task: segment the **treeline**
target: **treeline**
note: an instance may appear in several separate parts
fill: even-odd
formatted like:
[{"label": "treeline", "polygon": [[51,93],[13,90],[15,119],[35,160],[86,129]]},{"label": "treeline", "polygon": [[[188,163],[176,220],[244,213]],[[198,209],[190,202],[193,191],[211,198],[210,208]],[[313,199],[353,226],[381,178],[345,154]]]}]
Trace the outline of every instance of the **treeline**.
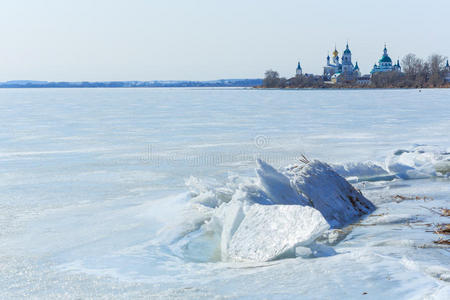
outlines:
[{"label": "treeline", "polygon": [[317,88],[324,88],[330,84],[326,84],[322,76],[307,75],[303,75],[292,77],[294,78],[287,79],[283,77],[280,78],[278,72],[271,70],[265,71],[265,77],[263,81],[262,87],[267,88],[312,88],[310,87]]},{"label": "treeline", "polygon": [[402,60],[402,73],[394,72],[376,73],[372,76],[371,83],[372,86],[378,88],[390,87],[397,88],[421,88],[444,87],[450,87],[450,85],[445,80],[449,71],[446,67],[446,57],[438,54],[434,54],[430,56],[425,60],[420,58],[413,54],[407,54]]},{"label": "treeline", "polygon": [[417,88],[450,87],[450,83],[446,81],[446,77],[450,71],[446,65],[446,57],[438,54],[433,54],[426,59],[422,59],[413,54],[408,54],[402,60],[402,72],[393,71],[391,72],[381,72],[373,74],[369,82],[355,79],[351,81],[348,80],[332,84],[325,82],[323,76],[306,74],[287,79],[279,76],[278,72],[271,70],[266,71],[265,76],[261,87],[268,88],[334,88],[338,87],[347,88]]}]

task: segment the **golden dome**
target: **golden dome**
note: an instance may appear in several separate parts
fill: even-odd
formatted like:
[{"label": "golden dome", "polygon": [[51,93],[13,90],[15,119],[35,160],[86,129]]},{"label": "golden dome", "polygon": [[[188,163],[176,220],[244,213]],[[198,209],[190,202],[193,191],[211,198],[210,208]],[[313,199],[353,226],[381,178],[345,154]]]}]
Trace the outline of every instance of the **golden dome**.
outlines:
[{"label": "golden dome", "polygon": [[336,47],[334,51],[333,50],[333,55],[334,57],[338,56],[338,50],[337,52]]}]

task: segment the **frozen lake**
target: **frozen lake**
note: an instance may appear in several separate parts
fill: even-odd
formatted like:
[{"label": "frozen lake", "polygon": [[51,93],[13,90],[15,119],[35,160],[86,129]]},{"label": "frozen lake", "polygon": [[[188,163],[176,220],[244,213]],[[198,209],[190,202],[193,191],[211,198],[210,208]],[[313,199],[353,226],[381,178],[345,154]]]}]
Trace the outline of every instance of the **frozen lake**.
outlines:
[{"label": "frozen lake", "polygon": [[[432,243],[441,237],[432,232],[436,224],[449,223],[449,219],[438,214],[439,208],[450,208],[450,90],[285,90],[203,89],[2,89],[0,93],[0,186],[0,298],[113,298],[209,299],[213,298],[322,299],[450,299],[450,253],[448,247]],[[377,206],[377,210],[359,223],[342,229],[340,240],[331,244],[326,255],[312,258],[295,257],[265,262],[234,262],[226,259],[217,252],[221,241],[212,229],[210,235],[196,236],[200,226],[209,221],[220,205],[235,195],[240,186],[255,177],[255,162],[258,157],[278,168],[296,163],[301,154],[331,164],[371,201]],[[200,209],[187,209],[195,200],[202,204]]]}]

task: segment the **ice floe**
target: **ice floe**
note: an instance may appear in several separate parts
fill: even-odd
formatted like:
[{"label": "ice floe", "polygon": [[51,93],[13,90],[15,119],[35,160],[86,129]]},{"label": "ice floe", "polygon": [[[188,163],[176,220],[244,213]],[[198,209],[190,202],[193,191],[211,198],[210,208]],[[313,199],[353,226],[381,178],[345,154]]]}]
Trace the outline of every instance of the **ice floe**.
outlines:
[{"label": "ice floe", "polygon": [[234,260],[267,261],[275,259],[291,251],[295,250],[295,246],[309,245],[319,236],[330,227],[329,225],[318,210],[308,206],[292,205],[263,205],[255,204],[249,208],[243,220],[234,234],[231,239],[228,251],[228,257]]},{"label": "ice floe", "polygon": [[391,154],[387,156],[384,162],[375,162],[371,161],[361,162],[351,162],[343,164],[331,164],[332,168],[340,175],[344,177],[351,182],[360,181],[381,181],[392,180],[396,178],[401,179],[418,179],[434,177],[447,177],[450,173],[450,151],[435,146],[423,145],[417,145],[408,149],[400,149],[394,150]]},{"label": "ice floe", "polygon": [[[206,257],[216,257],[215,253],[220,252],[220,259],[226,261],[267,261],[290,256],[311,257],[329,255],[332,251],[314,243],[315,240],[330,228],[340,228],[355,221],[374,210],[375,206],[342,177],[335,172],[329,165],[316,160],[289,167],[280,172],[264,161],[257,160],[256,178],[230,182],[226,187],[204,188],[198,180],[190,179],[196,192],[191,200],[190,210],[200,209],[205,212],[205,223],[186,236],[176,241],[177,246],[186,252],[185,256],[192,257],[192,248],[197,252],[207,252]],[[200,245],[208,240],[216,246],[205,245],[204,250],[199,251]]]},{"label": "ice floe", "polygon": [[416,179],[447,175],[450,171],[450,153],[437,147],[431,146],[417,146],[409,150],[398,150],[386,159],[386,168],[389,172],[394,174],[403,179]]},{"label": "ice floe", "polygon": [[[231,176],[225,185],[210,182],[206,183],[192,176],[187,182],[192,196],[185,214],[184,226],[176,226],[178,232],[171,246],[176,255],[197,261],[267,261],[287,257],[301,256],[305,258],[332,255],[334,250],[325,245],[334,245],[345,237],[347,233],[339,234],[339,229],[355,222],[375,210],[375,206],[345,179],[370,180],[414,179],[445,175],[450,163],[450,154],[444,150],[429,146],[416,146],[409,150],[398,150],[386,159],[384,168],[381,163],[368,162],[331,165],[315,160],[307,161],[278,170],[262,160],[257,160],[254,178],[244,178],[237,176]],[[404,222],[403,217],[398,220],[391,216],[378,218],[378,223],[389,223]]]},{"label": "ice floe", "polygon": [[310,201],[311,206],[320,211],[332,228],[338,228],[355,221],[359,218],[375,209],[375,206],[343,178],[336,173],[329,165],[316,160],[303,166],[290,168],[289,172],[293,179],[293,184],[298,192]]}]

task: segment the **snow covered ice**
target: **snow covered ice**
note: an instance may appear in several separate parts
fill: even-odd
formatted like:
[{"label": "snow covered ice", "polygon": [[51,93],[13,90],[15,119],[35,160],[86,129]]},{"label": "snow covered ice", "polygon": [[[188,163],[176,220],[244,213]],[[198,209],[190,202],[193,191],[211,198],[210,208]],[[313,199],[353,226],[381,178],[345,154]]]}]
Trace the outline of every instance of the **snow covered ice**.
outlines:
[{"label": "snow covered ice", "polygon": [[[0,91],[0,163],[2,170],[0,177],[0,299],[87,299],[91,298],[144,299],[450,299],[450,258],[448,246],[434,243],[445,236],[434,233],[437,224],[449,223],[448,218],[440,215],[440,208],[449,208],[450,133],[450,92],[446,90],[333,90],[271,91],[228,89],[14,89]],[[297,161],[302,153],[312,160],[306,164]],[[261,136],[264,143],[254,141]]]}]

